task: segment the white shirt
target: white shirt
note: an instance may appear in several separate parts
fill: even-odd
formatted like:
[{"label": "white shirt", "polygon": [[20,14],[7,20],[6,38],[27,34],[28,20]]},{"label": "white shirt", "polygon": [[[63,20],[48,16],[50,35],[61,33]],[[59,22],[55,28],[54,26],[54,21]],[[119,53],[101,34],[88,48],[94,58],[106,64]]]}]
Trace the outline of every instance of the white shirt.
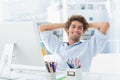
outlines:
[{"label": "white shirt", "polygon": [[66,63],[67,60],[71,58],[79,58],[80,60],[80,62],[82,66],[81,69],[82,67],[82,71],[89,71],[90,67],[90,64],[93,56],[97,55],[96,54],[101,52],[104,48],[107,42],[107,36],[101,33],[99,30],[95,29],[94,35],[89,39],[91,40],[87,40],[81,43],[80,41],[75,43],[72,45],[68,45],[68,42],[63,42],[58,39],[53,33],[52,31],[45,31],[40,34],[43,42],[46,48],[52,53],[58,54],[61,58],[60,64],[59,62],[57,68],[57,69],[64,70],[68,67]]}]

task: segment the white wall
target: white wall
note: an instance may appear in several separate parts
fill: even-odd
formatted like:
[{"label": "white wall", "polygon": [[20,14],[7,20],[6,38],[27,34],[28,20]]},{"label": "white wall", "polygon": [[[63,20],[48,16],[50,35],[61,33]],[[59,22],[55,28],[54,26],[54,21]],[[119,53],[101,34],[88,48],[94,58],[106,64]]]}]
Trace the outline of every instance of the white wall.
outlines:
[{"label": "white wall", "polygon": [[119,21],[120,21],[119,19],[120,15],[120,4],[119,6],[120,1],[118,0],[107,0],[107,6],[109,6],[109,10],[110,16],[109,20],[110,22],[110,28],[109,32],[110,38],[110,50],[111,52],[120,53],[120,25]]},{"label": "white wall", "polygon": [[0,21],[4,21],[5,18],[6,20],[9,16],[9,11],[8,7],[9,5],[8,0],[0,0]]}]

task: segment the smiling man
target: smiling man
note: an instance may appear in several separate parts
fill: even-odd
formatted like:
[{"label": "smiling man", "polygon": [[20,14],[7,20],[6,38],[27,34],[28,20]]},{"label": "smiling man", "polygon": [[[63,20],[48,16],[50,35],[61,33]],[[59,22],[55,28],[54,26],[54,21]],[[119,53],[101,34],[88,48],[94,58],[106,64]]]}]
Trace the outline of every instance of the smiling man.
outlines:
[{"label": "smiling man", "polygon": [[[79,59],[82,66],[83,67],[81,67],[83,71],[89,71],[90,67],[90,65],[92,58],[93,57],[98,53],[100,53],[104,48],[107,42],[107,38],[106,34],[109,28],[109,26],[108,22],[102,22],[88,23],[84,17],[80,15],[74,15],[70,17],[66,23],[59,23],[51,24],[47,24],[40,26],[41,37],[43,41],[44,44],[48,50],[52,53],[58,54],[61,58],[61,60],[59,64],[58,62],[58,67],[56,67],[60,70],[65,70],[67,67],[66,61],[69,59],[75,59],[75,58]],[[63,42],[60,40],[54,35],[52,30],[58,29],[59,28],[64,28],[66,31],[68,35],[68,42]],[[95,28],[95,30],[94,34],[90,39],[83,42],[80,41],[81,36],[84,34],[87,29],[88,28]]]}]

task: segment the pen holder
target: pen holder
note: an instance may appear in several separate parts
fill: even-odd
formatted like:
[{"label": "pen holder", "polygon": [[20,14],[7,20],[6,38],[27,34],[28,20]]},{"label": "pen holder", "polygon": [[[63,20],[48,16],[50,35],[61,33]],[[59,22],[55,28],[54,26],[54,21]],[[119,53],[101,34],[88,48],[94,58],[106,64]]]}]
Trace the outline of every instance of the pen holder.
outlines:
[{"label": "pen holder", "polygon": [[48,79],[46,80],[55,80],[56,78],[56,73],[55,72],[53,73],[48,73],[47,71],[46,75],[47,74],[46,78]]},{"label": "pen holder", "polygon": [[68,69],[66,70],[67,74],[66,80],[82,80],[82,72],[81,68],[77,68],[79,69]]}]

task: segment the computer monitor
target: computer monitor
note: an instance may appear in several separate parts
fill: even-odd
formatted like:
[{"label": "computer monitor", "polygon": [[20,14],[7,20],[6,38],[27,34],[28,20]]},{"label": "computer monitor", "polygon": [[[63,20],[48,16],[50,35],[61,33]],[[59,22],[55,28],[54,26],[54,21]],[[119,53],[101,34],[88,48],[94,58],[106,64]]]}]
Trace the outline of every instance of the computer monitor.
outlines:
[{"label": "computer monitor", "polygon": [[14,42],[12,57],[13,55],[11,62],[13,64],[23,65],[38,66],[44,66],[44,60],[42,55],[40,46],[39,43],[40,45],[39,33],[38,28],[36,23],[30,22],[9,22],[5,23],[0,23],[0,55],[5,55],[3,54],[2,53],[2,52],[4,48],[5,45],[11,43],[13,44]]}]

